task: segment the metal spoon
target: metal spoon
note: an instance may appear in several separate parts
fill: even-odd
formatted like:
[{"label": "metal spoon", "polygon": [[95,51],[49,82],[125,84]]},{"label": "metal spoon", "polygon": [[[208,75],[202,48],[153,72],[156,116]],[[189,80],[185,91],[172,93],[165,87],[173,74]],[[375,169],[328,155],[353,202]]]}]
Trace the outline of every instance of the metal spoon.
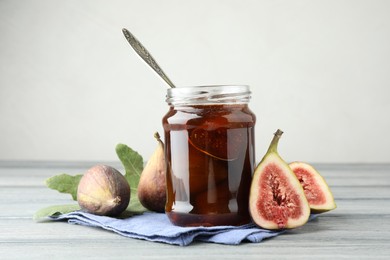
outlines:
[{"label": "metal spoon", "polygon": [[165,74],[163,71],[145,47],[135,38],[133,34],[132,34],[125,28],[123,28],[122,31],[125,37],[129,43],[138,55],[156,72],[171,88],[175,88],[175,86]]}]

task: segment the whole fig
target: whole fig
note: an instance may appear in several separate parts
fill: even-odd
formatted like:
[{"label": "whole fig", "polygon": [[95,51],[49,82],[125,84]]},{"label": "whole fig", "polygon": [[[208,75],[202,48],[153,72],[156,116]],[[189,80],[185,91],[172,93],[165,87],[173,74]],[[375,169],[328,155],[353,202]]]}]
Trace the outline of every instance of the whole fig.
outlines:
[{"label": "whole fig", "polygon": [[142,205],[149,210],[157,212],[165,212],[166,194],[166,177],[164,147],[164,145],[160,138],[159,134],[155,133],[154,137],[156,138],[158,143],[157,147],[152,155],[148,161],[141,175],[137,191],[138,197]]},{"label": "whole fig", "polygon": [[130,187],[124,176],[118,171],[110,166],[102,165],[97,165],[87,170],[81,179],[78,186],[77,195],[77,200],[80,206],[83,210],[96,215],[117,216],[121,214],[128,206],[130,199]]}]

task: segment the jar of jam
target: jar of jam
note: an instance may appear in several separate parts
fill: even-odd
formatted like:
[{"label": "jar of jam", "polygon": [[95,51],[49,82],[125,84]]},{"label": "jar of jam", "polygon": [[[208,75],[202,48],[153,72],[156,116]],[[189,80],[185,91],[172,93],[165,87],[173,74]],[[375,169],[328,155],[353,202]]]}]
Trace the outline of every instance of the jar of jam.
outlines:
[{"label": "jar of jam", "polygon": [[256,118],[248,107],[251,93],[248,86],[240,85],[220,85],[214,86],[179,87],[167,90],[168,113],[163,117],[163,125],[165,137],[165,152],[167,172],[167,194],[166,213],[173,224],[181,226],[199,226],[240,225],[250,222],[248,206],[250,186],[255,165],[254,130]]}]

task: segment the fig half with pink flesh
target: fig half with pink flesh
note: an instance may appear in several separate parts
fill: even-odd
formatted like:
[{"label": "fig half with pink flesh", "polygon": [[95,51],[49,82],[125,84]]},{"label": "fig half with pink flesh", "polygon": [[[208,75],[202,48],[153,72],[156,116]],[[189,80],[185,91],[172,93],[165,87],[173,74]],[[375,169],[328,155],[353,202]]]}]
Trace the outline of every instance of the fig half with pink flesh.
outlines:
[{"label": "fig half with pink flesh", "polygon": [[293,162],[289,164],[289,165],[292,170],[295,174],[299,180],[303,188],[310,207],[312,213],[320,213],[332,210],[336,208],[336,206],[333,195],[328,186],[325,180],[316,169],[307,163],[301,162]]},{"label": "fig half with pink flesh", "polygon": [[310,210],[308,202],[305,196],[304,191],[298,179],[292,171],[288,164],[279,156],[277,149],[278,143],[280,138],[283,133],[281,130],[277,130],[269,147],[267,152],[261,161],[257,166],[255,170],[251,185],[249,203],[250,213],[253,221],[259,226],[266,229],[286,229],[295,228],[303,225],[307,222],[310,215]]}]

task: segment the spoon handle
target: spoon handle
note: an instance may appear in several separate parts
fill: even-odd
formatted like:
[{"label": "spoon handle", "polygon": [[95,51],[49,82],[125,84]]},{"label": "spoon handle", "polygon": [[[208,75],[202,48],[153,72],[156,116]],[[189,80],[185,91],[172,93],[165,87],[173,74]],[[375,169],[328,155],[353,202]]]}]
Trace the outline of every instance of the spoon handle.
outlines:
[{"label": "spoon handle", "polygon": [[122,31],[125,37],[129,43],[138,55],[156,72],[171,88],[175,88],[175,86],[165,74],[163,71],[153,58],[146,48],[135,38],[133,34],[130,33],[127,29],[123,28]]}]

